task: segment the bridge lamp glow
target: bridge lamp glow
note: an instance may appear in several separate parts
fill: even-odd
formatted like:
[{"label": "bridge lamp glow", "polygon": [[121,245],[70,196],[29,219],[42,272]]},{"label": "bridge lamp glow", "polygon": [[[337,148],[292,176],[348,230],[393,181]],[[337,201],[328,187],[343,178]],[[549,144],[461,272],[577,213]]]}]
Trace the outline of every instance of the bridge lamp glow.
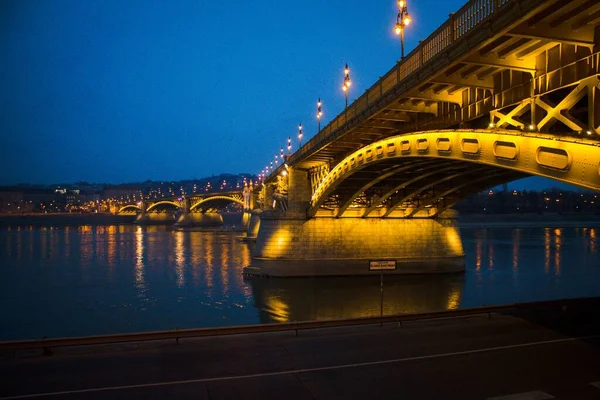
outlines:
[{"label": "bridge lamp glow", "polygon": [[287,146],[288,154],[292,153],[291,152],[292,146],[291,141],[291,137],[288,137],[288,142]]},{"label": "bridge lamp glow", "polygon": [[396,23],[395,28],[395,33],[400,36],[401,42],[401,58],[404,59],[404,33],[405,27],[409,25],[412,21],[412,20],[408,13],[407,6],[407,2],[404,0],[398,0],[398,11]]},{"label": "bridge lamp glow", "polygon": [[317,110],[318,128],[319,133],[320,131],[320,125],[322,114],[323,116],[322,109],[322,103],[320,98],[319,97],[317,104]]},{"label": "bridge lamp glow", "polygon": [[281,173],[281,175],[285,177],[286,175],[287,177],[287,173],[288,174],[286,170],[283,170]]},{"label": "bridge lamp glow", "polygon": [[301,147],[303,133],[302,135],[302,123],[300,123],[298,129],[298,133],[299,147]]},{"label": "bridge lamp glow", "polygon": [[350,74],[349,76],[350,71],[347,62],[344,69],[344,80],[342,89],[343,89],[345,96],[345,106],[347,109],[348,105],[348,95],[349,89],[351,85]]}]

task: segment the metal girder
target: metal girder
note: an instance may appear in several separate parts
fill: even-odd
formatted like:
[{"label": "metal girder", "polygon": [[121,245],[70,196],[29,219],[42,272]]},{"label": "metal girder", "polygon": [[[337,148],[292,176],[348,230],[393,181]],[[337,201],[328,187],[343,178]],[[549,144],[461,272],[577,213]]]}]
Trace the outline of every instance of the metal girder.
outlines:
[{"label": "metal girder", "polygon": [[588,0],[576,7],[561,15],[557,18],[550,22],[549,26],[552,28],[555,28],[562,24],[567,24],[573,19],[583,13],[587,13],[588,14],[597,10],[600,6],[597,0]]},{"label": "metal girder", "polygon": [[396,130],[402,127],[400,126],[399,126],[392,121],[387,122],[385,121],[377,122],[379,121],[374,121],[371,119],[363,123],[361,123],[361,127],[369,127],[388,130]]},{"label": "metal girder", "polygon": [[558,120],[574,131],[579,131],[583,130],[582,124],[569,115],[569,110],[580,100],[587,94],[587,82],[583,82],[574,87],[572,91],[560,101],[560,103],[555,106],[548,104],[539,97],[535,97],[535,105],[544,109],[548,113],[537,125],[540,130],[544,128],[546,125],[550,126]]},{"label": "metal girder", "polygon": [[483,66],[499,68],[531,73],[532,75],[536,73],[535,60],[520,60],[514,56],[510,56],[503,58],[497,57],[494,53],[484,56],[472,56],[460,61],[466,64],[480,65]]},{"label": "metal girder", "polygon": [[579,29],[587,25],[592,25],[596,24],[600,22],[600,9],[599,11],[593,12],[588,12],[588,14],[572,24],[571,28],[575,30]]},{"label": "metal girder", "polygon": [[548,40],[541,40],[537,41],[530,46],[523,49],[515,54],[518,59],[528,59],[532,60],[538,55],[556,45],[556,44]]},{"label": "metal girder", "polygon": [[537,24],[533,26],[529,26],[528,24],[523,24],[511,30],[508,34],[509,36],[528,39],[534,39],[549,40],[556,43],[563,43],[590,47],[593,48],[594,44],[594,26],[584,26],[577,30],[573,30],[570,26],[558,26],[554,27],[549,24]]},{"label": "metal girder", "polygon": [[[443,183],[453,179],[459,177],[464,174],[464,170],[457,173],[451,175],[445,176],[435,181],[421,187],[408,195],[401,198],[393,202],[391,206],[387,210],[383,217],[389,216],[398,206],[425,191],[435,187],[441,183]],[[488,166],[484,166],[480,167],[475,167],[470,171],[476,173],[485,170]],[[462,168],[469,168],[463,165]]]},{"label": "metal girder", "polygon": [[[505,114],[497,110],[492,110],[490,113],[490,123],[499,127],[504,127],[507,125],[511,125],[519,128],[524,129],[524,123],[520,122],[513,118],[518,117],[525,113],[527,110],[531,108],[531,100],[528,99],[523,101],[510,111],[509,113]],[[495,118],[498,118],[498,121],[495,121]]]},{"label": "metal girder", "polygon": [[398,122],[409,122],[413,119],[404,111],[385,111],[385,110],[380,113],[376,114],[372,119],[377,120],[382,120]]},{"label": "metal girder", "polygon": [[458,86],[475,88],[482,89],[493,90],[494,86],[491,77],[486,77],[483,79],[479,79],[475,76],[466,77],[453,75],[454,76],[445,76],[441,78],[437,77],[431,80],[430,83],[442,85],[453,86]]},{"label": "metal girder", "polygon": [[453,103],[462,106],[463,99],[460,93],[449,94],[437,93],[430,92],[432,91],[422,92],[417,88],[413,92],[404,96],[404,97],[416,100],[429,101],[444,101],[449,103]]},{"label": "metal girder", "polygon": [[419,172],[425,172],[435,168],[434,172],[430,172],[423,175],[420,175],[401,184],[394,187],[372,203],[371,207],[365,210],[363,217],[367,217],[373,210],[382,205],[384,201],[385,201],[395,193],[398,191],[403,189],[421,180],[437,174],[441,172],[456,170],[457,166],[456,164],[449,164],[444,163],[445,168],[441,168],[437,165],[433,165],[432,168],[425,168]]},{"label": "metal girder", "polygon": [[427,113],[431,114],[438,115],[438,106],[437,102],[432,102],[434,103],[428,105],[423,102],[418,103],[420,104],[411,104],[411,102],[406,102],[400,105],[395,105],[388,107],[378,114],[376,114],[376,117],[379,117],[379,115],[384,114],[385,115],[389,113],[399,112],[406,113]]},{"label": "metal girder", "polygon": [[516,40],[511,43],[509,42],[504,46],[496,52],[499,57],[506,57],[512,54],[517,53],[535,44],[531,41],[536,39],[524,38],[516,38]]},{"label": "metal girder", "polygon": [[455,198],[451,201],[445,204],[441,207],[438,206],[435,212],[430,217],[434,218],[441,214],[444,211],[450,208],[459,202],[463,199],[468,196],[479,192],[484,189],[496,186],[503,183],[526,177],[530,175],[515,171],[504,171],[503,173],[499,173],[497,179],[492,179],[488,181],[484,180],[481,180],[478,185],[470,185],[466,187],[471,190],[469,190],[461,196]]},{"label": "metal girder", "polygon": [[506,170],[499,170],[490,175],[486,174],[473,179],[459,185],[451,188],[439,194],[433,198],[429,199],[426,203],[412,210],[406,217],[410,218],[419,212],[430,206],[434,205],[442,199],[452,194],[461,190],[461,189],[483,181],[488,181],[498,176],[509,175],[514,171]]},{"label": "metal girder", "polygon": [[344,200],[337,213],[336,217],[340,217],[344,212],[361,193],[387,178],[398,173],[420,167],[430,165],[434,165],[439,162],[436,160],[421,160],[407,165],[403,165],[385,173],[381,174],[376,178],[371,180],[366,184],[362,186],[345,199]]}]

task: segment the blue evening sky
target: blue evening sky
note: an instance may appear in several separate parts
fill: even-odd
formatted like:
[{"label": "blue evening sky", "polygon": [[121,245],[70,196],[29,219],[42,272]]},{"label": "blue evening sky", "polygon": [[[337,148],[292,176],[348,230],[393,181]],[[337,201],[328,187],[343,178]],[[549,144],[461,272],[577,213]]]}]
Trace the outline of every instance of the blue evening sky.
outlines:
[{"label": "blue evening sky", "polygon": [[[393,66],[400,54],[399,39],[392,33],[398,6],[391,0],[308,0],[297,2],[274,0],[241,1],[71,0],[2,0],[0,8],[0,184],[71,182],[79,180],[114,183],[147,180],[179,180],[221,173],[259,172],[291,137],[295,138],[299,121],[303,123],[307,140],[316,133],[315,100],[322,97],[325,124],[343,109],[343,65],[349,63],[353,82],[351,100],[357,97]],[[413,22],[406,33],[407,53],[464,4],[462,0],[421,0],[408,3]],[[532,177],[519,187],[549,187],[555,183]]]}]

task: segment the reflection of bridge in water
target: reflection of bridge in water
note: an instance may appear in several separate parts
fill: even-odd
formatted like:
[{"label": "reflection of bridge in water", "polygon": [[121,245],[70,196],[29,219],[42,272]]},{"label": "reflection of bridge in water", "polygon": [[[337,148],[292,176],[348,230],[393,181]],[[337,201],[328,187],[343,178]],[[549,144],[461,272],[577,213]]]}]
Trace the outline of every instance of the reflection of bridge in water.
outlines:
[{"label": "reflection of bridge in water", "polygon": [[[350,277],[321,277],[316,279],[310,278],[286,279],[279,278],[265,279],[249,279],[256,308],[260,310],[260,323],[318,320],[374,316],[380,315],[381,297],[379,277],[362,278]],[[464,284],[464,276],[454,274],[438,276],[385,276],[384,283],[383,310],[384,315],[407,313],[428,312],[455,309],[459,308]]]},{"label": "reflection of bridge in water", "polygon": [[600,191],[600,3],[595,0],[471,0],[294,154],[266,176],[256,198],[260,212],[256,246],[248,273],[278,276],[369,274],[369,260],[388,260],[397,265],[396,273],[463,271],[465,254],[450,207],[470,194],[523,177],[540,176]]}]

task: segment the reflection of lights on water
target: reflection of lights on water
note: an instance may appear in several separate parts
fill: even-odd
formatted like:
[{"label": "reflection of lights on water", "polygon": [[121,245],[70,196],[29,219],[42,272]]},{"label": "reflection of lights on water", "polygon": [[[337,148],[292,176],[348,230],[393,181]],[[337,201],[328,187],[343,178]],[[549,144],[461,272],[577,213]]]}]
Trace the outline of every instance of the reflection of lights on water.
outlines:
[{"label": "reflection of lights on water", "polygon": [[177,282],[177,286],[182,287],[185,283],[185,259],[184,236],[184,232],[180,231],[175,231],[175,259]]},{"label": "reflection of lights on water", "polygon": [[494,268],[494,249],[492,241],[490,241],[488,248],[488,258],[489,268],[490,270]]},{"label": "reflection of lights on water", "polygon": [[554,230],[555,235],[555,275],[559,275],[561,266],[560,264],[561,258],[560,250],[561,251],[562,240],[561,233],[562,233],[560,228],[558,228]]},{"label": "reflection of lights on water", "polygon": [[266,300],[266,309],[270,314],[272,319],[277,322],[285,322],[289,321],[289,310],[288,305],[283,302],[280,298],[276,297],[268,297]]},{"label": "reflection of lights on water", "polygon": [[229,250],[227,245],[224,242],[221,246],[221,266],[220,271],[223,291],[225,295],[229,290],[229,274],[228,276],[229,268]]},{"label": "reflection of lights on water", "polygon": [[205,245],[205,250],[206,272],[206,285],[209,289],[213,287],[213,263],[214,253],[213,255],[214,250],[213,246],[214,240],[214,236],[206,236],[207,240],[204,241]]},{"label": "reflection of lights on water", "polygon": [[135,237],[135,251],[136,255],[135,272],[135,284],[138,291],[138,296],[143,297],[145,292],[144,269],[143,255],[144,249],[144,233],[142,227],[138,226],[136,230]]},{"label": "reflection of lights on water", "polygon": [[590,251],[593,255],[594,254],[597,252],[597,243],[596,230],[595,228],[591,228],[589,233],[590,237],[589,243],[590,247]]},{"label": "reflection of lights on water", "polygon": [[116,251],[116,246],[117,240],[116,233],[117,231],[116,226],[112,225],[106,230],[108,247],[107,252],[107,260],[110,274],[109,275],[112,279],[112,273],[114,269],[115,265]]},{"label": "reflection of lights on water", "polygon": [[544,270],[547,274],[549,271],[551,252],[551,239],[550,228],[545,228],[544,231],[544,257],[545,255]]},{"label": "reflection of lights on water", "polygon": [[458,309],[458,308],[460,304],[460,290],[456,288],[454,288],[450,293],[448,299],[447,309],[449,310]]},{"label": "reflection of lights on water", "polygon": [[518,259],[519,251],[520,239],[521,231],[520,229],[516,229],[514,230],[513,231],[512,238],[513,246],[512,250],[513,254],[512,255],[513,271],[517,271],[518,269]]},{"label": "reflection of lights on water", "polygon": [[476,269],[478,272],[481,268],[482,262],[483,242],[483,238],[479,235],[476,235]]}]

